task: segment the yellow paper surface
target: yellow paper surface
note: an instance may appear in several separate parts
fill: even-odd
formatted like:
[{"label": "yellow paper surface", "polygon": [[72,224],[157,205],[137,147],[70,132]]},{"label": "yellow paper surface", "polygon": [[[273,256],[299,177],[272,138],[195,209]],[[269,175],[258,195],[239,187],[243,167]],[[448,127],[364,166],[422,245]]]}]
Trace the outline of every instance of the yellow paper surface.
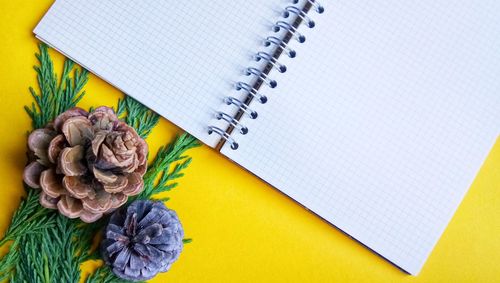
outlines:
[{"label": "yellow paper surface", "polygon": [[[187,245],[179,260],[168,273],[157,276],[152,282],[500,282],[500,171],[500,142],[497,142],[466,197],[419,276],[413,277],[405,274],[328,224],[324,222],[252,175],[206,146],[188,152],[194,159],[177,189],[167,194],[172,199],[166,204],[177,212],[184,226],[187,237],[194,239],[193,243]],[[0,210],[0,234],[4,233],[23,193],[22,172],[25,164],[26,134],[32,125],[22,106],[32,103],[27,87],[37,85],[33,65],[37,63],[34,55],[38,42],[31,32],[53,0],[0,0],[0,118]],[[92,75],[86,89],[88,94],[80,104],[84,108],[102,105],[114,106],[121,93],[101,80]],[[170,141],[180,130],[163,118],[148,140],[153,157],[158,147]],[[52,51],[56,62],[56,70],[60,74],[63,57]],[[83,266],[86,273],[96,264],[91,263]]]}]

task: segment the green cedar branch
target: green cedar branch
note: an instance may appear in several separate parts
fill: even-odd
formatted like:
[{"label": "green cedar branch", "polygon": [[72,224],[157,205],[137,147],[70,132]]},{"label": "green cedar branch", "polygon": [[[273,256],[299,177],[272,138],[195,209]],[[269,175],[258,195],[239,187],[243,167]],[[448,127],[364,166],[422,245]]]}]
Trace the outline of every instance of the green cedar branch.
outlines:
[{"label": "green cedar branch", "polygon": [[21,244],[18,251],[20,260],[16,263],[15,273],[10,282],[78,282],[80,278],[80,266],[86,258],[86,253],[85,249],[90,245],[91,239],[80,237],[83,234],[81,222],[67,218],[54,212],[57,216],[55,228],[47,229],[44,234],[27,235],[21,238],[22,246]]},{"label": "green cedar branch", "polygon": [[39,191],[32,189],[28,189],[28,194],[21,202],[19,207],[14,214],[12,218],[11,223],[4,236],[0,241],[0,246],[21,236],[32,233],[41,233],[46,229],[54,227],[55,223],[52,211],[51,211],[40,206],[39,201]]},{"label": "green cedar branch", "polygon": [[36,56],[39,62],[39,66],[33,66],[37,74],[37,79],[39,87],[39,93],[32,87],[28,88],[35,101],[32,103],[31,107],[25,106],[25,109],[32,120],[32,125],[34,129],[43,127],[64,111],[73,107],[82,99],[85,94],[83,88],[88,80],[88,74],[87,70],[75,68],[75,64],[67,58],[64,63],[62,75],[59,80],[54,70],[53,62],[48,51],[48,47],[43,43],[39,45],[39,52]]},{"label": "green cedar branch", "polygon": [[[184,175],[181,171],[188,167],[191,162],[191,157],[184,155],[187,150],[200,146],[200,144],[196,138],[186,133],[184,133],[173,142],[166,146],[160,148],[155,158],[149,167],[144,177],[144,190],[139,195],[132,197],[130,201],[138,199],[151,199],[154,195],[171,190],[177,186],[177,184],[174,180],[183,176]],[[173,170],[170,170],[172,164],[175,164]]]},{"label": "green cedar branch", "polygon": [[127,96],[123,99],[119,99],[118,104],[117,111],[116,111],[119,118],[122,119],[129,125],[136,129],[137,133],[144,139],[150,134],[152,129],[158,124],[160,116],[154,112],[137,101],[129,96]]}]

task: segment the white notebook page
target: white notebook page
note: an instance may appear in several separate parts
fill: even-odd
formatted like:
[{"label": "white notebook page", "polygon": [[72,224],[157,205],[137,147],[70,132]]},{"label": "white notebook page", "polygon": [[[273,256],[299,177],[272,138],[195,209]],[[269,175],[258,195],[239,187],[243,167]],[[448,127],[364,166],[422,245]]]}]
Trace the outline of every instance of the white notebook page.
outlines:
[{"label": "white notebook page", "polygon": [[159,1],[149,0],[133,1],[111,0],[89,0],[83,1],[57,0],[34,31],[38,37],[89,70],[157,112],[209,145],[214,146],[221,137],[207,134],[207,125],[218,125],[225,128],[226,124],[213,119],[215,111],[235,112],[234,107],[227,107],[223,102],[223,98],[228,95],[243,97],[243,93],[234,91],[234,81],[249,79],[241,76],[264,37],[269,31],[274,19],[278,17],[283,8],[285,0],[272,1],[264,0],[247,1],[243,0],[231,1],[217,0],[204,3],[197,1]]},{"label": "white notebook page", "polygon": [[292,42],[290,46],[298,51],[295,60],[283,56],[279,60],[289,67],[285,74],[271,73],[278,82],[276,89],[263,88],[261,92],[269,97],[268,104],[251,103],[260,116],[255,120],[243,118],[242,123],[250,128],[247,135],[233,134],[240,147],[232,151],[227,144],[222,150],[224,154],[409,273],[417,274],[455,211],[500,132],[500,2],[492,0],[474,1],[470,0],[372,1],[350,0],[324,1],[325,13],[320,15],[313,12],[309,14],[316,22],[315,29],[299,28],[308,37],[305,43]]}]

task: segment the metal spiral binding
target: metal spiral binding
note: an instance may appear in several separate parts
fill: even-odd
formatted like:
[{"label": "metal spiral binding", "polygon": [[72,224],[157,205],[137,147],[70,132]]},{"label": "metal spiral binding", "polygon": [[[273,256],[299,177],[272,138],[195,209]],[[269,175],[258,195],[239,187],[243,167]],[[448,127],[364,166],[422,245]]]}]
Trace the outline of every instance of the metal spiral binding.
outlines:
[{"label": "metal spiral binding", "polygon": [[248,128],[240,123],[240,122],[236,120],[231,116],[223,112],[219,112],[216,114],[216,118],[219,120],[223,119],[234,127],[239,129],[240,133],[244,135],[248,133]]},{"label": "metal spiral binding", "polygon": [[276,80],[270,79],[267,74],[263,73],[262,71],[252,67],[250,67],[245,70],[245,74],[248,76],[252,75],[256,76],[260,79],[264,81],[270,88],[274,88],[278,85],[277,84]]},{"label": "metal spiral binding", "polygon": [[[233,116],[223,112],[217,112],[214,117],[218,120],[223,120],[228,123],[228,128],[225,130],[215,126],[208,126],[208,134],[216,133],[221,139],[216,148],[220,150],[225,142],[229,143],[231,148],[235,151],[239,146],[231,135],[236,128],[242,135],[248,134],[248,128],[240,123],[241,117],[246,114],[252,119],[256,119],[258,115],[256,111],[248,107],[254,98],[263,104],[267,102],[267,97],[259,93],[260,88],[264,83],[271,88],[275,88],[277,84],[276,80],[271,79],[268,75],[273,68],[282,73],[286,72],[286,66],[277,60],[283,52],[291,58],[296,57],[297,52],[288,46],[290,41],[293,37],[300,43],[304,43],[306,39],[305,36],[298,32],[298,27],[302,22],[310,28],[315,28],[315,22],[308,16],[308,12],[313,8],[319,14],[323,13],[325,9],[317,0],[307,0],[302,8],[290,5],[285,8],[282,15],[286,19],[295,14],[295,20],[291,23],[281,20],[277,21],[272,28],[275,33],[285,32],[282,39],[275,36],[268,36],[263,43],[264,47],[277,46],[272,53],[261,51],[257,52],[254,56],[254,61],[265,61],[266,65],[262,70],[252,67],[245,68],[244,74],[247,76],[254,76],[257,80],[253,85],[243,82],[236,82],[235,89],[239,91],[244,91],[248,94],[245,99],[241,100],[231,96],[225,97],[224,102],[228,105],[233,105],[238,108],[238,112]],[[294,5],[298,4],[300,0],[291,0]]]},{"label": "metal spiral binding", "polygon": [[296,56],[296,51],[290,48],[287,43],[286,43],[282,40],[274,36],[268,36],[264,42],[264,46],[268,47],[272,44],[273,44],[285,50],[286,50],[286,52],[290,58],[295,58]]},{"label": "metal spiral binding", "polygon": [[257,62],[261,60],[265,60],[269,63],[273,65],[280,73],[282,73],[286,72],[287,69],[286,66],[278,62],[277,59],[268,53],[266,52],[260,51],[256,53],[254,57]]},{"label": "metal spiral binding", "polygon": [[294,13],[295,14],[302,19],[302,21],[306,23],[309,28],[313,28],[315,26],[315,22],[308,17],[304,11],[298,9],[297,7],[293,6],[290,6],[286,7],[284,12],[283,15],[286,19],[287,18],[290,16],[290,13]]},{"label": "metal spiral binding", "polygon": [[231,149],[236,150],[239,146],[237,142],[225,131],[217,127],[213,126],[209,126],[208,129],[208,134],[211,135],[212,133],[216,133],[220,136],[226,141],[230,143]]},{"label": "metal spiral binding", "polygon": [[282,21],[277,21],[273,28],[274,32],[278,32],[282,29],[284,29],[286,30],[294,36],[300,43],[304,43],[306,39],[304,35],[300,34],[297,30],[297,28],[292,25],[289,24],[289,23]]},{"label": "metal spiral binding", "polygon": [[[324,12],[324,8],[321,4],[320,5],[318,1],[312,0],[308,0],[308,1],[311,5],[315,7],[316,12],[320,14]],[[298,4],[299,0],[293,0],[293,4]]]},{"label": "metal spiral binding", "polygon": [[238,99],[234,97],[226,97],[224,100],[227,105],[231,105],[232,104],[236,106],[242,111],[248,115],[251,119],[256,119],[258,115],[256,111],[252,110],[247,104]]},{"label": "metal spiral binding", "polygon": [[255,97],[258,97],[259,101],[259,102],[263,104],[267,102],[267,97],[261,94],[253,87],[246,83],[242,82],[238,82],[236,85],[236,90],[243,90],[247,91],[247,93]]}]

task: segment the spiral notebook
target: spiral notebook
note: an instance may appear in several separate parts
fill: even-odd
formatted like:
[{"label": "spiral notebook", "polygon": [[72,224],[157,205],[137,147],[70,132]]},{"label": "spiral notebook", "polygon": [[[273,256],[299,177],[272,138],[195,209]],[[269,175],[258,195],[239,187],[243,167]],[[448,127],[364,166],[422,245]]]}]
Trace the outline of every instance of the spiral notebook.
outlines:
[{"label": "spiral notebook", "polygon": [[[329,1],[241,0],[189,1],[57,0],[34,30],[36,36],[119,89],[135,98],[223,154],[408,273],[417,274],[446,227],[500,133],[500,36],[500,2],[492,0],[474,1],[470,0],[372,1],[350,0]],[[270,206],[269,213],[280,213]]]}]

